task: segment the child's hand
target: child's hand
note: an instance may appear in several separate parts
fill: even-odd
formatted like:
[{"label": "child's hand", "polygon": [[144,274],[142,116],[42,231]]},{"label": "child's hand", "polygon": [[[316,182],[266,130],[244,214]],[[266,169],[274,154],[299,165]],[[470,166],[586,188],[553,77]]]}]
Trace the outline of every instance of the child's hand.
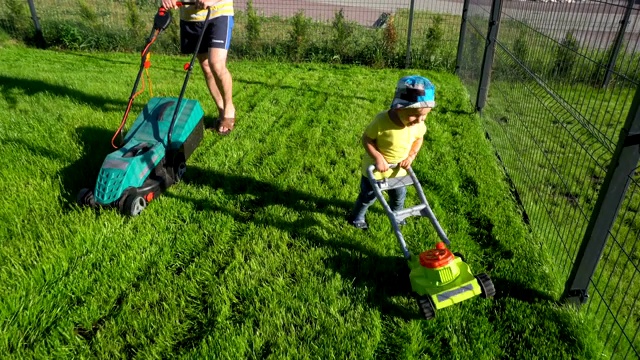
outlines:
[{"label": "child's hand", "polygon": [[384,159],[377,159],[376,162],[375,166],[377,171],[382,172],[386,172],[388,169],[389,171],[389,166],[386,160]]},{"label": "child's hand", "polygon": [[415,155],[409,155],[406,159],[402,160],[399,164],[401,168],[408,169],[411,165],[412,163],[415,158]]}]

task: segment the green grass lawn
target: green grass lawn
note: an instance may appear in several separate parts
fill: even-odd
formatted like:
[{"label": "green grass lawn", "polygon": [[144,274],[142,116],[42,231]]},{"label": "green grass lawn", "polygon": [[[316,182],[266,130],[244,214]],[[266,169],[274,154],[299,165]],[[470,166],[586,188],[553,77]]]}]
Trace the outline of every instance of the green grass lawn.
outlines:
[{"label": "green grass lawn", "polygon": [[[136,218],[125,218],[114,210],[96,211],[74,205],[75,194],[83,187],[92,187],[124,110],[139,63],[137,54],[64,53],[7,46],[0,48],[0,244],[0,353],[15,358],[85,357],[196,358],[462,358],[594,358],[603,352],[585,317],[557,303],[564,279],[554,274],[549,254],[540,250],[540,243],[526,228],[476,114],[472,114],[466,89],[454,75],[414,70],[373,70],[361,67],[231,61],[238,120],[236,130],[227,138],[208,132],[189,162],[184,182],[173,187]],[[370,231],[364,232],[348,226],[344,220],[357,194],[361,154],[360,134],[373,115],[388,106],[397,78],[418,71],[436,84],[438,107],[430,114],[425,142],[414,167],[434,211],[452,241],[452,250],[462,252],[475,273],[488,272],[497,287],[495,299],[476,298],[439,311],[434,321],[421,320],[408,282],[406,265],[379,204],[369,214]],[[185,58],[152,56],[153,95],[176,96],[182,83]],[[403,232],[413,252],[431,247],[437,238],[427,219],[410,219]],[[186,97],[200,99],[211,122],[214,110],[198,69],[187,89]],[[137,114],[148,99],[146,94],[139,97],[131,113]],[[412,192],[407,205],[416,200]]]}]

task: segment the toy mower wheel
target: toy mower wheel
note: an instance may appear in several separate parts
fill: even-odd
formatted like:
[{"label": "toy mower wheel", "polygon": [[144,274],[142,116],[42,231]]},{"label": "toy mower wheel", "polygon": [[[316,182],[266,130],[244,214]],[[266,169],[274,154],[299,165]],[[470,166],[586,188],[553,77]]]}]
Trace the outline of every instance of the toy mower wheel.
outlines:
[{"label": "toy mower wheel", "polygon": [[418,306],[420,309],[423,315],[427,320],[431,319],[435,317],[435,307],[430,297],[428,296],[419,296],[417,299]]},{"label": "toy mower wheel", "polygon": [[85,188],[84,188],[82,189],[81,189],[77,196],[76,200],[79,205],[86,206],[95,206],[95,201],[93,191],[89,189]]},{"label": "toy mower wheel", "polygon": [[132,194],[127,196],[124,203],[122,210],[124,214],[132,216],[136,216],[142,212],[147,206],[147,202],[143,196]]},{"label": "toy mower wheel", "polygon": [[496,293],[496,291],[493,283],[488,275],[484,273],[475,276],[482,290],[482,295],[484,298],[493,297]]},{"label": "toy mower wheel", "polygon": [[465,258],[462,254],[458,252],[454,252],[453,255],[460,258],[463,262],[465,262]]}]

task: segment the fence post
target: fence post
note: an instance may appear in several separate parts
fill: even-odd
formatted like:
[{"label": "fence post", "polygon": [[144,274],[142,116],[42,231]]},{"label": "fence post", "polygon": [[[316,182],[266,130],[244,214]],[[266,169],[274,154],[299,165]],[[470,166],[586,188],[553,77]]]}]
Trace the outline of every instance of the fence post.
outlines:
[{"label": "fence post", "polygon": [[628,0],[628,3],[624,13],[622,21],[620,23],[621,25],[616,37],[608,62],[604,80],[602,86],[607,87],[611,79],[612,73],[614,69],[617,58],[624,39],[624,37],[630,18],[632,10],[633,10],[634,0]]},{"label": "fence post", "polygon": [[617,216],[629,184],[630,177],[638,165],[640,158],[640,86],[636,92],[624,126],[620,133],[619,139],[606,175],[584,236],[573,265],[571,273],[565,285],[563,297],[569,302],[579,306],[587,301],[589,284],[602,254],[610,231]]},{"label": "fence post", "polygon": [[490,78],[493,62],[495,52],[495,48],[500,21],[501,14],[502,0],[493,0],[491,8],[488,30],[480,77],[480,82],[476,102],[476,110],[481,112],[485,105],[488,94]]},{"label": "fence post", "polygon": [[471,0],[464,0],[460,30],[456,61],[455,74],[460,77],[460,70],[463,59],[463,55],[465,36],[467,24],[467,17],[470,1]]},{"label": "fence post", "polygon": [[409,68],[411,64],[411,50],[412,30],[413,24],[414,10],[415,0],[411,0],[410,4],[409,19],[408,27],[407,42],[407,47],[405,64],[405,68]]},{"label": "fence post", "polygon": [[45,42],[41,27],[39,21],[36,11],[34,1],[32,0],[28,0],[28,3],[30,10],[35,29],[35,37],[36,45],[40,48],[44,48],[45,46]]}]

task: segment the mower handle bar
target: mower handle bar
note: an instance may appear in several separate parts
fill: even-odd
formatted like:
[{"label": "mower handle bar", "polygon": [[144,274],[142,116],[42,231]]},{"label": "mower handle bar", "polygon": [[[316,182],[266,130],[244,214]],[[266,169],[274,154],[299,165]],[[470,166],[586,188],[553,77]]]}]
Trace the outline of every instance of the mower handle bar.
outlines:
[{"label": "mower handle bar", "polygon": [[[176,3],[177,7],[180,7],[188,5],[196,5],[196,2],[194,1],[177,1]],[[161,6],[160,8],[165,10],[167,9]]]},{"label": "mower handle bar", "polygon": [[[410,182],[399,180],[396,182],[397,186],[388,187],[387,190],[400,187],[405,187],[411,185],[415,187],[421,203],[415,206],[395,212],[391,208],[382,193],[382,187],[387,184],[387,179],[379,180],[375,179],[374,171],[377,171],[375,165],[370,165],[367,169],[367,176],[373,188],[376,197],[381,203],[386,213],[390,220],[403,252],[406,259],[410,259],[410,253],[407,248],[404,238],[399,228],[398,222],[412,216],[424,216],[428,217],[435,229],[440,239],[449,247],[450,242],[430,207],[423,190],[411,166],[406,169],[410,178]],[[389,164],[389,169],[399,168],[399,164]]]}]

